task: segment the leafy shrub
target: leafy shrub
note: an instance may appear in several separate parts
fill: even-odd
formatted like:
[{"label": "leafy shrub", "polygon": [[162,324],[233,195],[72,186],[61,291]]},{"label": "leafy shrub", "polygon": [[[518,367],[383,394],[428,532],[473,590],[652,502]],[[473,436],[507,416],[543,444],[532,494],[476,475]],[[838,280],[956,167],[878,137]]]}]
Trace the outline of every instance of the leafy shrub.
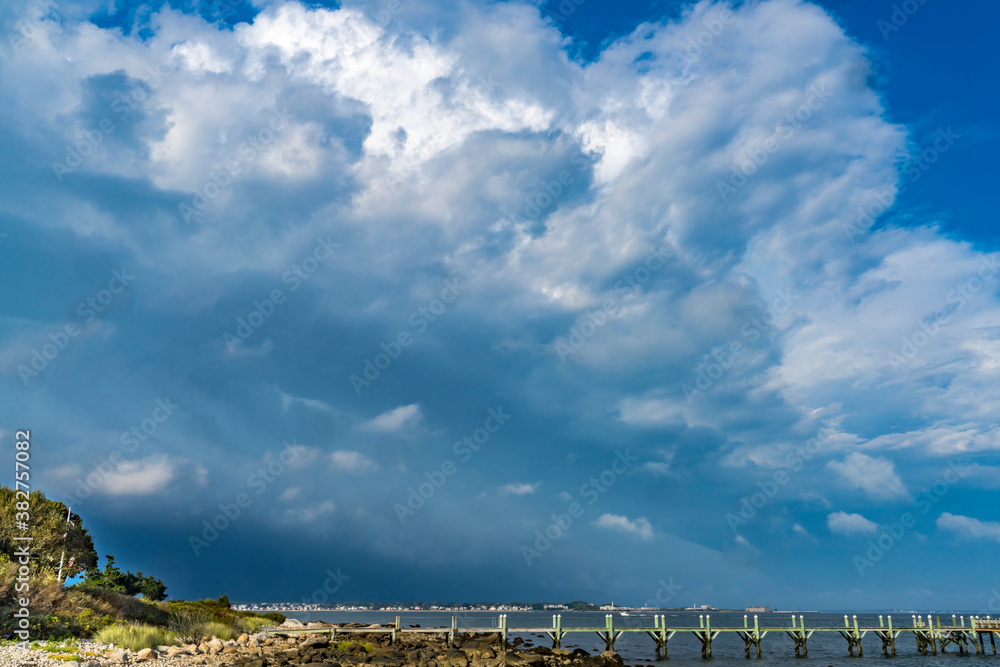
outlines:
[{"label": "leafy shrub", "polygon": [[267,612],[261,615],[262,617],[268,619],[272,621],[277,625],[281,625],[286,620],[286,616],[279,612]]}]

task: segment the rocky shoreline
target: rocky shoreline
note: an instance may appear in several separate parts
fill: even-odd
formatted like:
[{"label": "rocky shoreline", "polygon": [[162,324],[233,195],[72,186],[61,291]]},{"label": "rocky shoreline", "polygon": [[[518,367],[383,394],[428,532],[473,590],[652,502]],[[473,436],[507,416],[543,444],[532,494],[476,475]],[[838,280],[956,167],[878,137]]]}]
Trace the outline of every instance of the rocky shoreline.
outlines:
[{"label": "rocky shoreline", "polygon": [[[520,638],[513,639],[511,650],[500,650],[498,636],[463,633],[457,633],[454,648],[448,648],[445,636],[447,628],[440,634],[400,634],[398,642],[391,646],[389,634],[355,632],[331,643],[329,634],[317,633],[294,636],[269,636],[263,632],[224,641],[214,638],[202,642],[133,652],[91,642],[82,642],[73,652],[84,658],[77,663],[47,658],[47,651],[24,652],[11,646],[0,647],[0,667],[118,667],[125,665],[156,667],[294,667],[301,666],[324,667],[530,667],[625,667],[620,656],[612,651],[593,655],[581,649],[552,649],[542,646],[527,648]],[[306,627],[293,621],[285,627],[333,628],[338,627],[365,628],[361,625],[310,623]]]}]

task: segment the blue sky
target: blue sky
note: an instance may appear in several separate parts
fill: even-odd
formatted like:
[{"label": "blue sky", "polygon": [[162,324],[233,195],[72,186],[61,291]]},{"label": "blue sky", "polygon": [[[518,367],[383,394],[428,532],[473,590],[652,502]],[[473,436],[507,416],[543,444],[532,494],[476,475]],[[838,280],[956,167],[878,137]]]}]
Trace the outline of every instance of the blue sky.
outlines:
[{"label": "blue sky", "polygon": [[1000,539],[997,412],[1000,256],[989,198],[997,140],[993,4],[760,1],[531,4],[404,0],[340,5],[72,3],[46,13],[38,3],[3,6],[0,238],[0,378],[3,451],[12,451],[14,429],[32,429],[34,484],[82,514],[101,552],[166,580],[174,597],[230,596],[234,600],[307,599],[339,570],[338,600],[553,600],[803,608],[992,608],[997,580],[927,581],[926,571],[962,562],[989,573]]}]

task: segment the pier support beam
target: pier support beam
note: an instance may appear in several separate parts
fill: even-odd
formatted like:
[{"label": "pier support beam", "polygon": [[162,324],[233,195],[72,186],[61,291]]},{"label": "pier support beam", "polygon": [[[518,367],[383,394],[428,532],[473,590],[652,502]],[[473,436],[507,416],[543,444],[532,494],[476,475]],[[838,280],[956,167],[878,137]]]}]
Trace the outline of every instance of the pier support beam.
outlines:
[{"label": "pier support beam", "polygon": [[745,652],[747,658],[751,657],[751,648],[756,649],[756,656],[759,660],[762,656],[761,641],[766,634],[766,630],[762,635],[760,631],[758,616],[754,615],[754,629],[748,627],[747,617],[745,614],[744,619],[744,627],[746,631],[737,633],[745,643]]},{"label": "pier support beam", "polygon": [[899,631],[894,631],[891,614],[888,617],[888,627],[886,628],[883,618],[880,614],[879,618],[880,628],[885,628],[876,632],[876,635],[881,639],[884,656],[896,655],[895,639],[899,636]]},{"label": "pier support beam", "polygon": [[700,626],[699,630],[692,633],[699,638],[702,645],[702,657],[707,658],[712,656],[712,642],[719,634],[718,630],[713,632],[711,628],[710,615],[699,616]]},{"label": "pier support beam", "polygon": [[614,652],[615,648],[614,647],[615,641],[621,636],[622,632],[620,631],[616,633],[613,626],[613,615],[606,615],[606,628],[604,632],[597,631],[597,634],[605,641],[606,647],[606,651]]},{"label": "pier support beam", "polygon": [[848,617],[844,615],[845,630],[839,631],[842,636],[847,640],[849,653],[852,657],[856,648],[858,657],[863,656],[863,649],[861,640],[868,631],[860,632],[856,615],[853,618],[854,625],[851,627],[848,621]]},{"label": "pier support beam", "polygon": [[667,643],[675,634],[677,630],[667,631],[666,626],[666,615],[654,615],[654,630],[651,631],[647,630],[647,634],[656,642],[656,657],[667,657],[668,653]]},{"label": "pier support beam", "polygon": [[553,622],[552,631],[547,633],[549,637],[553,640],[553,644],[552,648],[561,648],[561,640],[565,633],[562,629],[561,624],[561,615],[553,615]]},{"label": "pier support beam", "polygon": [[[916,640],[918,652],[927,655],[930,650],[931,654],[936,655],[938,650],[937,634],[934,628],[932,616],[928,615],[926,623],[920,616],[914,617],[914,633]],[[921,628],[919,631],[915,628]]]},{"label": "pier support beam", "polygon": [[805,629],[804,616],[800,615],[797,626],[796,619],[793,613],[792,618],[792,629],[784,631],[795,643],[795,652],[796,656],[808,656],[807,640],[812,635],[814,631],[808,631]]}]

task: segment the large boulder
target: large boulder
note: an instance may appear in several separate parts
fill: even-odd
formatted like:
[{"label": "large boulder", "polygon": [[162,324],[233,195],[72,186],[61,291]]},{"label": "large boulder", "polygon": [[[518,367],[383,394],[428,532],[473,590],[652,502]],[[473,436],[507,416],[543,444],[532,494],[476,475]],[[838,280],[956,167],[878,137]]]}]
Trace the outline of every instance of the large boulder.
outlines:
[{"label": "large boulder", "polygon": [[611,651],[605,651],[596,656],[590,657],[590,664],[593,667],[624,667],[623,661],[620,655]]},{"label": "large boulder", "polygon": [[158,653],[154,649],[150,648],[144,648],[135,653],[135,658],[140,661],[153,660],[159,659]]},{"label": "large boulder", "polygon": [[329,645],[329,635],[325,634],[313,634],[305,637],[301,643],[301,646],[309,646],[319,648],[323,648]]},{"label": "large boulder", "polygon": [[497,656],[492,647],[488,644],[479,643],[474,641],[469,641],[461,649],[469,658],[474,660],[477,659],[491,659]]},{"label": "large boulder", "polygon": [[435,658],[435,662],[441,667],[467,667],[468,663],[468,657],[465,652],[455,649],[447,649],[443,652],[438,654]]}]

